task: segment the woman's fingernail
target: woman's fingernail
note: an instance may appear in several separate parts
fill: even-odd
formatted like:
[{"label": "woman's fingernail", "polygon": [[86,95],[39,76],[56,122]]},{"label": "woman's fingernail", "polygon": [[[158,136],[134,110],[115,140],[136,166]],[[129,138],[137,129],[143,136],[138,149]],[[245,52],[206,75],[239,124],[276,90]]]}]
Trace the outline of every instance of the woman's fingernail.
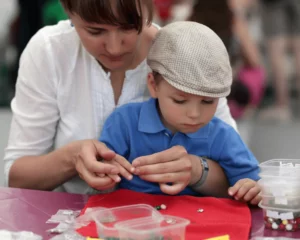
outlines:
[{"label": "woman's fingernail", "polygon": [[135,172],[135,168],[133,167],[129,170],[133,173]]},{"label": "woman's fingernail", "polygon": [[127,179],[130,180],[134,179],[133,178],[132,174],[131,176],[130,174]]}]

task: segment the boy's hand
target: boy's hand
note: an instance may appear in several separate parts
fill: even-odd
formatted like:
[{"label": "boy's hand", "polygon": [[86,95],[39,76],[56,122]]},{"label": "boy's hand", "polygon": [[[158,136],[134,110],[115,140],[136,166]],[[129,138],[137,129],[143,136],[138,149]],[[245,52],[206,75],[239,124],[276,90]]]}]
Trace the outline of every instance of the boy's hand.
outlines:
[{"label": "boy's hand", "polygon": [[[132,166],[136,168],[134,173],[142,179],[146,181],[158,183],[162,192],[171,195],[176,195],[187,187],[192,177],[192,162],[191,158],[184,147],[180,146],[175,146],[171,148],[151,155],[150,155],[137,158],[132,162]],[[168,183],[172,183],[172,185],[166,184]]]},{"label": "boy's hand", "polygon": [[130,162],[120,155],[116,154],[116,155],[113,159],[108,161],[104,160],[102,160],[103,162],[107,164],[111,164],[115,166],[119,169],[119,175],[113,174],[106,174],[116,182],[120,182],[121,178],[118,176],[120,175],[127,179],[128,180],[132,180],[133,176],[132,173],[133,173],[135,169],[130,163],[128,163]]},{"label": "boy's hand", "polygon": [[257,205],[260,201],[261,200],[261,196],[259,195],[261,191],[261,189],[257,182],[251,179],[241,179],[232,187],[229,188],[228,193],[231,196],[236,200],[243,201],[248,203],[248,202],[253,205]]}]

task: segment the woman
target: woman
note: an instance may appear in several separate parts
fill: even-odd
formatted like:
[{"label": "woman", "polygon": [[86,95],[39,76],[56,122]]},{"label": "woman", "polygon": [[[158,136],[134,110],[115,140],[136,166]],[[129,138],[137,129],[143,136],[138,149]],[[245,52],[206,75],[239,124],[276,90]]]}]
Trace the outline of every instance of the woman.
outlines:
[{"label": "woman", "polygon": [[[47,27],[38,32],[31,40],[21,57],[15,97],[12,102],[13,117],[8,146],[5,152],[5,174],[7,184],[12,187],[51,190],[59,187],[68,192],[77,193],[95,193],[95,189],[100,190],[111,189],[119,180],[118,173],[129,178],[130,174],[124,170],[128,166],[126,160],[107,149],[105,145],[96,141],[99,136],[105,119],[115,108],[128,102],[141,101],[147,99],[146,81],[149,70],[145,60],[150,46],[158,30],[152,23],[152,0],[60,0],[72,21],[64,21],[55,26]],[[162,152],[141,158],[142,177],[146,180],[159,183],[179,183],[190,184],[191,179],[201,179],[203,170],[198,157],[190,155],[180,146]],[[227,181],[222,169],[214,161],[208,161],[209,173],[206,182],[198,189],[202,194],[213,195],[227,195]],[[226,99],[222,99],[219,104],[217,116],[230,124],[236,126],[228,110]],[[101,158],[113,161],[116,166],[97,161]]]}]

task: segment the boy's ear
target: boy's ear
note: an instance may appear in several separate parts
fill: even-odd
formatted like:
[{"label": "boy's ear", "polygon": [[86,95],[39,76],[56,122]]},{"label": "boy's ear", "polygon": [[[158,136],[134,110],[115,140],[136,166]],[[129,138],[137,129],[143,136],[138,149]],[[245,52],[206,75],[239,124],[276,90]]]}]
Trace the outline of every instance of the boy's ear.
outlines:
[{"label": "boy's ear", "polygon": [[153,75],[153,73],[148,73],[147,82],[148,89],[152,98],[157,98],[157,85]]}]

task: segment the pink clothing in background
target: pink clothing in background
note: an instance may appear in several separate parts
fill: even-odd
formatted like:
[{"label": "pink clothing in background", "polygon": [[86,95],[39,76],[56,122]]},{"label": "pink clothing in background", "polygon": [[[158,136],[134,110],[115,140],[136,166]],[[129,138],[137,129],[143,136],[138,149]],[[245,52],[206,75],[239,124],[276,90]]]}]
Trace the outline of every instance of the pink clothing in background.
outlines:
[{"label": "pink clothing in background", "polygon": [[[252,107],[257,107],[260,103],[262,99],[264,94],[265,82],[265,73],[263,68],[250,68],[244,67],[246,68],[242,68],[237,77],[237,81],[241,81],[248,89],[250,94],[250,101],[249,105]],[[245,111],[246,107],[243,106],[239,106],[235,101],[231,100],[228,101],[228,102],[230,109],[233,118],[237,119],[242,117]]]}]

